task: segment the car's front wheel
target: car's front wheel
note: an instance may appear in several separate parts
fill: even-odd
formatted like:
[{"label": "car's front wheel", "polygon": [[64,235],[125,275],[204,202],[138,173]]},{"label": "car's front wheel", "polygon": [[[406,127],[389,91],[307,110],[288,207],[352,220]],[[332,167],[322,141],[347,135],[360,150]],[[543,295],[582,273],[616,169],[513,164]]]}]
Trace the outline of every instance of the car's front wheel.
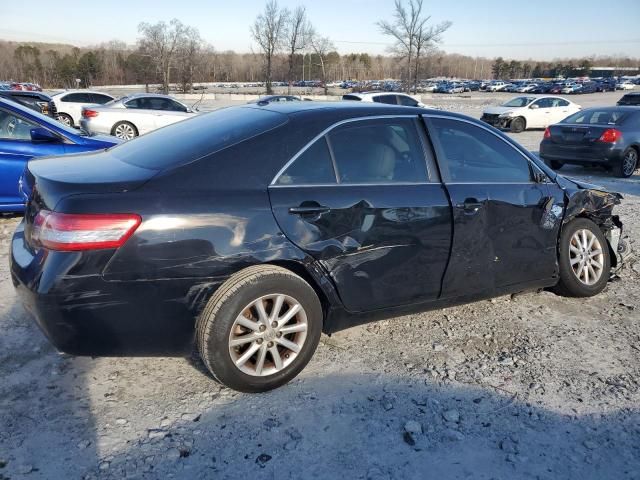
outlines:
[{"label": "car's front wheel", "polygon": [[121,139],[126,140],[131,140],[139,135],[137,128],[131,123],[126,121],[122,121],[115,124],[112,129],[111,134]]},{"label": "car's front wheel", "polygon": [[526,126],[526,124],[525,119],[521,117],[516,117],[518,118],[513,119],[510,124],[510,130],[514,133],[520,133],[525,130]]},{"label": "car's front wheel", "polygon": [[586,297],[595,295],[601,292],[605,287],[610,275],[611,260],[608,245],[603,233],[595,223],[588,219],[578,218],[565,225],[560,236],[559,249],[559,267],[560,279],[555,288],[556,292],[562,295],[577,297]]},{"label": "car's front wheel", "polygon": [[244,269],[231,277],[215,292],[197,321],[196,334],[199,352],[206,366],[215,378],[228,387],[245,392],[262,392],[276,388],[292,380],[309,362],[318,344],[322,329],[323,316],[321,304],[313,288],[302,278],[286,269],[271,265],[261,265]]}]

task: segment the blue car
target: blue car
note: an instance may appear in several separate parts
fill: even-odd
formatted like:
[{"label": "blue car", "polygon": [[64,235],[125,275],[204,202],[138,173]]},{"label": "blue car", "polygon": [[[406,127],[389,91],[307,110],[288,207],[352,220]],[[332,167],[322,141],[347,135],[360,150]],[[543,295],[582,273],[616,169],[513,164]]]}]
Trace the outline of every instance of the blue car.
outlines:
[{"label": "blue car", "polygon": [[83,152],[108,148],[121,142],[117,137],[105,136],[89,136],[75,129],[68,127],[53,119],[6,99],[0,99],[0,212],[18,212],[22,210],[24,205],[24,199],[19,187],[19,180],[25,168],[27,161],[35,157]]}]

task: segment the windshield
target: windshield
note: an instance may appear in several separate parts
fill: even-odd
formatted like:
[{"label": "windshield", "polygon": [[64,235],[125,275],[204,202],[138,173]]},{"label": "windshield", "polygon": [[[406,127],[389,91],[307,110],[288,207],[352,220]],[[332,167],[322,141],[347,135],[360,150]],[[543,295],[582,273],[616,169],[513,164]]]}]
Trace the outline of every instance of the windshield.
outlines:
[{"label": "windshield", "polygon": [[528,105],[535,100],[535,97],[516,97],[501,105],[504,107],[523,107]]},{"label": "windshield", "polygon": [[38,123],[47,127],[54,127],[59,131],[71,135],[87,136],[86,133],[80,131],[56,121],[52,118],[24,106],[5,97],[1,99],[11,102],[11,106],[19,110],[21,115],[26,115],[28,120],[30,117],[35,118]]}]

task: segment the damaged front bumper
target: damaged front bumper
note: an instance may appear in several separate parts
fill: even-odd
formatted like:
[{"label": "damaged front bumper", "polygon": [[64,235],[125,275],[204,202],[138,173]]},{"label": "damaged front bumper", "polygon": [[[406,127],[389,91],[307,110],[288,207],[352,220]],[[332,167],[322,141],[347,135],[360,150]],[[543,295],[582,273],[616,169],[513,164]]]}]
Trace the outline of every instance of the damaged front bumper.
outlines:
[{"label": "damaged front bumper", "polygon": [[603,232],[610,247],[612,274],[618,273],[633,255],[628,241],[623,236],[623,225],[618,216],[613,214],[614,206],[619,205],[623,197],[618,193],[606,191],[600,187],[558,175],[556,179],[567,195],[568,201],[564,219],[565,224],[575,218],[580,217],[585,217],[595,222]]},{"label": "damaged front bumper", "polygon": [[612,219],[614,226],[605,230],[604,234],[613,254],[611,274],[615,274],[621,270],[624,265],[628,263],[633,254],[629,242],[623,236],[623,231],[622,224],[617,216],[613,216]]}]

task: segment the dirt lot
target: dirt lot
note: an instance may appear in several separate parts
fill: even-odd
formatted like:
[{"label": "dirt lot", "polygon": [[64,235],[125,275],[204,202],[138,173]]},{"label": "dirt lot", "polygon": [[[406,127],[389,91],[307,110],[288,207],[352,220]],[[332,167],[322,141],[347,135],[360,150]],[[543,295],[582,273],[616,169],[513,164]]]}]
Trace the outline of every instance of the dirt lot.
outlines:
[{"label": "dirt lot", "polygon": [[[76,358],[56,353],[17,302],[9,277],[7,252],[12,231],[19,219],[0,219],[0,440],[0,479],[31,478],[283,478],[415,479],[432,478],[515,479],[640,479],[640,263],[631,265],[599,296],[584,300],[560,298],[549,292],[534,292],[375,323],[323,338],[315,358],[297,380],[275,392],[259,395],[243,395],[220,387],[207,376],[199,360],[179,358]],[[637,251],[640,231],[640,197],[628,195],[618,209]],[[638,192],[638,175],[623,183],[600,172],[568,171],[631,193]],[[479,116],[482,109],[469,100],[446,98],[446,106]],[[516,136],[534,150],[540,130]]]}]

